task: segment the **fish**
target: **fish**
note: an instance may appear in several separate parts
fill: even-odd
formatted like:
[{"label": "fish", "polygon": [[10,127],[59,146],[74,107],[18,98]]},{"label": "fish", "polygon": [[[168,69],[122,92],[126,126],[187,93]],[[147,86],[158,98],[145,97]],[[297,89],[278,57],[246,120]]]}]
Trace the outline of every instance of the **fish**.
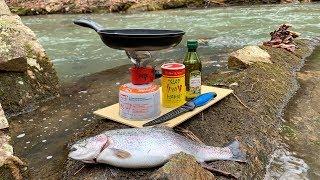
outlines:
[{"label": "fish", "polygon": [[196,158],[197,162],[202,163],[209,161],[222,160],[227,160],[245,162],[246,160],[246,154],[240,150],[240,142],[236,140],[224,147],[218,147],[208,146],[192,140],[173,131],[172,129],[155,127],[147,127],[143,128],[137,128],[121,129],[106,131],[98,135],[81,140],[72,145],[69,152],[68,157],[75,160],[87,163],[102,163],[122,168],[150,168],[160,166],[166,163],[175,154],[182,152],[192,155]]}]

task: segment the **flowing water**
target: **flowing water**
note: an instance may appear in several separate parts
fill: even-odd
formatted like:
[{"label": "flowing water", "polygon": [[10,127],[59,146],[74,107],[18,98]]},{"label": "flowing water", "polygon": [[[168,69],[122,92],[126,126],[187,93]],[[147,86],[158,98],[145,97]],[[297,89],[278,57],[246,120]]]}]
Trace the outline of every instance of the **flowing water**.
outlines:
[{"label": "flowing water", "polygon": [[241,7],[231,7],[195,10],[173,10],[141,13],[135,14],[104,14],[82,15],[56,15],[29,17],[23,17],[22,20],[27,25],[37,34],[39,40],[46,50],[53,61],[61,81],[70,81],[89,74],[122,65],[130,62],[123,51],[111,49],[105,46],[93,30],[73,25],[72,20],[83,16],[92,18],[107,28],[153,28],[180,29],[186,32],[183,42],[173,49],[153,53],[157,59],[170,60],[182,59],[185,51],[185,41],[190,38],[202,40],[199,49],[200,56],[207,61],[206,65],[215,68],[224,67],[226,64],[226,53],[245,45],[253,44],[257,44],[269,39],[269,32],[273,31],[279,24],[285,23],[289,23],[293,25],[295,31],[303,32],[302,37],[311,37],[320,33],[320,4],[293,4],[291,5],[279,5],[263,6]]},{"label": "flowing water", "polygon": [[[182,59],[185,52],[184,44],[187,38],[201,39],[199,50],[200,55],[209,69],[225,68],[227,53],[237,48],[250,44],[257,44],[269,39],[269,32],[282,23],[289,23],[294,25],[294,30],[303,33],[302,37],[312,37],[320,34],[320,4],[301,4],[297,5],[283,5],[240,7],[231,7],[197,10],[190,10],[186,9],[132,14],[101,14],[79,15],[57,15],[26,17],[22,18],[23,22],[31,28],[36,34],[52,60],[62,82],[75,81],[81,77],[107,69],[109,70],[81,81],[79,87],[67,89],[71,92],[62,95],[62,97],[51,102],[42,104],[39,109],[31,113],[11,118],[11,132],[16,154],[28,162],[32,177],[39,179],[48,177],[55,178],[60,177],[63,170],[67,151],[65,146],[68,141],[88,127],[103,126],[107,129],[112,129],[121,125],[96,119],[92,114],[94,110],[116,103],[118,85],[128,81],[127,66],[120,66],[130,63],[124,52],[108,48],[101,42],[97,34],[92,30],[73,25],[71,20],[83,16],[88,16],[108,28],[157,28],[182,29],[186,32],[183,42],[173,49],[153,53],[157,60],[173,60]],[[268,173],[269,177],[276,178],[291,170],[292,163],[301,165],[296,172],[304,174],[309,168],[307,164],[290,152],[280,150],[272,156],[275,163],[269,165],[269,168],[282,166]]]}]

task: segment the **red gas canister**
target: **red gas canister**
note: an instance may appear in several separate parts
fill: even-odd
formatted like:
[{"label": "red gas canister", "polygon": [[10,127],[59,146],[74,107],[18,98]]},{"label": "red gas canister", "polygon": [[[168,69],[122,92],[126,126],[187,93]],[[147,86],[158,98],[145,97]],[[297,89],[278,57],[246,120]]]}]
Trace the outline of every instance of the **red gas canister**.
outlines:
[{"label": "red gas canister", "polygon": [[148,84],[153,82],[155,78],[155,71],[153,67],[151,66],[147,66],[145,67],[131,67],[130,70],[131,76],[131,80],[132,84],[137,85]]}]

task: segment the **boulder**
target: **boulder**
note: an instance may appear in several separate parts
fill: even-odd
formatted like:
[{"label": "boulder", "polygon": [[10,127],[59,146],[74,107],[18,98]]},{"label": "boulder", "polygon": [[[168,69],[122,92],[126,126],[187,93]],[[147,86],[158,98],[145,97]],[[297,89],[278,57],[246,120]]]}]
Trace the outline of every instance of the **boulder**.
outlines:
[{"label": "boulder", "polygon": [[9,127],[8,122],[6,118],[3,110],[1,104],[0,105],[0,130],[3,129],[8,128]]},{"label": "boulder", "polygon": [[0,10],[0,15],[6,15],[11,14],[11,13],[8,7],[5,2],[6,1],[1,0],[0,3],[0,8],[1,12]]},{"label": "boulder", "polygon": [[10,138],[9,136],[4,133],[0,131],[0,167],[4,165],[7,158],[13,155],[13,149],[11,145],[9,144]]},{"label": "boulder", "polygon": [[3,109],[6,114],[18,114],[26,110],[30,110],[37,103],[47,99],[58,95],[58,78],[51,62],[44,50],[37,40],[35,35],[30,28],[26,27],[21,21],[19,16],[7,12],[8,8],[5,4],[4,0],[0,0],[0,12],[6,12],[6,14],[0,14],[0,102],[2,105]]},{"label": "boulder", "polygon": [[22,161],[17,157],[13,155],[13,147],[9,144],[10,138],[8,135],[0,130],[0,175],[1,179],[16,179],[18,180],[27,179],[22,176],[22,171],[20,171],[25,169],[25,163]]},{"label": "boulder", "polygon": [[7,25],[10,24],[14,25],[15,24],[17,25],[17,29],[19,24],[17,22],[20,20],[18,16],[7,15],[3,15],[2,17],[1,15],[0,25],[1,29],[0,34],[0,71],[8,71],[25,72],[27,69],[27,59],[26,55],[25,44],[23,43],[19,43],[21,36],[20,32],[18,31],[13,32]]},{"label": "boulder", "polygon": [[296,4],[301,2],[298,0],[281,0],[280,3],[283,4],[293,3]]},{"label": "boulder", "polygon": [[247,46],[243,48],[231,53],[229,56],[228,61],[228,67],[230,68],[239,69],[243,69],[248,67],[252,64],[256,62],[271,63],[272,63],[270,55],[266,51],[262,49],[258,46]]},{"label": "boulder", "polygon": [[177,154],[172,157],[168,163],[167,163],[153,174],[152,174],[150,179],[161,179],[174,180],[176,179],[191,180],[195,179],[200,180],[211,180],[215,179],[214,175],[208,171],[204,169],[199,165],[194,157],[190,155],[181,152],[181,153]]},{"label": "boulder", "polygon": [[48,13],[53,12],[51,13],[58,12],[63,12],[64,3],[62,1],[58,0],[48,0],[50,1],[46,1],[45,9]]}]

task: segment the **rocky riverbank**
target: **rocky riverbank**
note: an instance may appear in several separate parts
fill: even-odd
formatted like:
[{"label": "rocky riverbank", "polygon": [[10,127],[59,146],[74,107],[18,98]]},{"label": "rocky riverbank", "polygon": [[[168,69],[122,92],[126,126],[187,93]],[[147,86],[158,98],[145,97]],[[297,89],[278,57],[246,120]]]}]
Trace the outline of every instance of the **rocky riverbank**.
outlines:
[{"label": "rocky riverbank", "polygon": [[0,0],[0,79],[0,101],[5,112],[8,115],[18,114],[22,112],[30,110],[36,106],[36,104],[42,101],[58,95],[58,79],[51,62],[44,50],[37,40],[35,34],[26,26],[22,23],[20,17],[11,13],[3,0]]},{"label": "rocky riverbank", "polygon": [[[95,178],[112,179],[129,178],[142,179],[174,177],[176,172],[194,177],[205,177],[213,179],[212,175],[205,171],[190,157],[183,155],[178,155],[161,169],[136,170],[120,169],[104,165],[87,165],[67,159],[68,145],[81,138],[94,135],[106,130],[129,127],[97,117],[91,113],[95,110],[117,102],[118,85],[127,82],[129,78],[127,72],[128,66],[123,66],[101,72],[81,79],[74,85],[62,87],[64,93],[58,98],[45,102],[41,101],[57,95],[57,78],[50,62],[44,51],[37,42],[33,33],[21,23],[18,17],[11,14],[6,7],[3,0],[0,0],[0,7],[2,15],[0,16],[1,34],[1,46],[4,54],[0,57],[5,57],[0,64],[1,69],[0,86],[4,93],[0,100],[6,112],[17,114],[35,102],[41,107],[29,113],[9,118],[10,124],[10,132],[6,129],[0,131],[1,142],[0,146],[8,156],[12,158],[12,149],[6,144],[9,140],[7,135],[10,134],[13,139],[12,143],[16,154],[29,164],[23,176],[38,179],[50,178],[55,179],[90,179]],[[212,162],[212,166],[223,171],[229,172],[244,179],[263,179],[270,156],[282,140],[282,132],[290,136],[293,128],[289,129],[285,127],[280,119],[282,112],[288,101],[298,87],[296,80],[296,72],[302,67],[305,57],[310,55],[314,47],[318,42],[307,40],[296,40],[296,49],[293,53],[283,49],[261,46],[250,46],[231,54],[229,64],[234,69],[229,71],[206,75],[205,84],[230,88],[234,89],[234,94],[229,96],[210,108],[179,126],[190,131],[206,144],[216,146],[222,146],[236,138],[241,142],[248,155],[248,164],[233,162]],[[11,176],[6,167],[0,169],[0,177],[10,178]],[[311,137],[316,146],[319,140]],[[183,164],[190,164],[193,168],[186,168]],[[219,174],[215,174],[217,179],[224,179]],[[299,140],[305,138],[298,133]],[[1,113],[0,120],[5,119]],[[28,43],[32,44],[31,52]],[[15,60],[21,60],[17,64]]]},{"label": "rocky riverbank", "polygon": [[310,175],[310,179],[320,179],[320,153],[319,155],[320,149],[320,93],[320,48],[319,46],[309,58],[305,66],[297,74],[297,78],[300,88],[295,95],[288,105],[284,114],[284,120],[285,122],[282,129],[283,129],[282,134],[284,135],[286,144],[290,146],[290,150],[300,155],[306,162],[310,167],[309,173]]},{"label": "rocky riverbank", "polygon": [[244,5],[263,4],[288,3],[310,2],[313,0],[251,0],[247,1],[239,0],[159,0],[155,1],[151,0],[90,0],[83,1],[79,0],[12,0],[6,0],[6,1],[12,12],[21,15],[31,15],[46,14],[69,13],[90,13],[113,12],[133,12],[150,11],[170,9],[181,8],[204,8],[216,6]]},{"label": "rocky riverbank", "polygon": [[[240,66],[241,70],[235,70],[207,75],[205,83],[234,89],[236,95],[230,95],[209,109],[185,122],[180,126],[191,131],[205,143],[209,145],[220,146],[236,138],[241,142],[248,155],[248,163],[244,164],[233,162],[215,162],[211,164],[218,169],[231,173],[242,178],[255,178],[262,179],[271,154],[281,141],[282,124],[279,118],[288,100],[297,89],[295,73],[300,69],[306,56],[310,55],[315,44],[308,40],[296,40],[297,48],[294,53],[281,49],[263,46],[251,48],[244,48],[245,52],[254,49],[260,48],[262,52],[267,52],[268,56],[264,53],[252,54],[256,57],[270,59],[266,62],[252,62],[245,66]],[[87,165],[67,159],[68,148],[65,146],[81,138],[94,135],[106,130],[121,128],[127,128],[126,126],[97,117],[91,113],[95,110],[117,102],[118,85],[127,82],[129,78],[127,73],[128,66],[122,66],[114,69],[104,71],[81,79],[74,85],[63,87],[64,93],[58,98],[46,103],[42,103],[40,108],[30,113],[10,118],[10,133],[13,138],[13,145],[17,154],[28,163],[28,174],[34,178],[55,178],[76,179],[107,178],[136,178],[149,179],[153,177],[173,176],[167,172],[177,172],[177,170],[172,170],[170,164],[164,169],[132,170],[116,168],[104,165]],[[208,176],[207,172],[202,172],[191,158],[189,163],[194,165],[198,173]],[[187,161],[184,156],[176,159],[171,164]],[[180,170],[185,173],[196,173],[189,168],[187,172]],[[233,53],[234,59],[240,57]],[[233,68],[239,68],[235,64]],[[23,131],[24,137],[20,137]],[[247,58],[251,60],[256,58]]]},{"label": "rocky riverbank", "polygon": [[19,16],[11,14],[10,10],[5,4],[4,0],[0,0],[0,165],[1,169],[0,173],[0,177],[6,179],[11,173],[15,179],[22,179],[19,168],[24,164],[20,159],[13,155],[13,149],[9,142],[10,142],[9,131],[8,132],[9,126],[6,116],[8,117],[29,111],[35,108],[39,102],[49,99],[58,95],[58,79],[50,61],[41,45],[37,41],[34,33],[20,21]]},{"label": "rocky riverbank", "polygon": [[[244,70],[235,70],[206,75],[206,84],[220,86],[234,89],[235,95],[231,95],[202,113],[192,118],[180,126],[191,131],[206,144],[216,146],[222,146],[236,138],[241,142],[248,155],[248,164],[242,164],[231,162],[215,162],[211,164],[216,168],[244,178],[255,178],[262,179],[271,154],[281,141],[282,124],[279,118],[288,100],[296,90],[295,72],[300,69],[306,56],[310,55],[314,45],[310,40],[297,40],[297,50],[293,53],[286,50],[264,46],[250,46],[231,54],[229,63],[230,67]],[[30,113],[10,118],[10,134],[13,139],[13,146],[17,155],[28,163],[28,170],[23,174],[34,178],[63,178],[67,179],[74,178],[91,179],[93,175],[97,178],[142,178],[147,179],[167,176],[172,176],[172,172],[178,172],[190,174],[197,178],[195,173],[212,178],[206,171],[202,171],[191,158],[189,164],[193,165],[198,172],[188,169],[184,171],[177,169],[169,169],[173,163],[189,161],[185,157],[177,158],[163,169],[134,170],[120,169],[104,165],[87,165],[67,159],[68,148],[66,146],[67,142],[71,143],[81,138],[97,134],[105,130],[128,127],[93,116],[92,111],[110,105],[117,102],[118,85],[127,82],[129,78],[127,72],[128,66],[122,66],[114,69],[104,71],[81,79],[75,85],[65,86],[61,97],[44,103],[40,103],[40,108]],[[249,60],[239,62],[240,59]],[[261,62],[254,62],[257,58]],[[26,75],[21,72],[17,74]],[[215,174],[219,178],[219,174]]]}]

